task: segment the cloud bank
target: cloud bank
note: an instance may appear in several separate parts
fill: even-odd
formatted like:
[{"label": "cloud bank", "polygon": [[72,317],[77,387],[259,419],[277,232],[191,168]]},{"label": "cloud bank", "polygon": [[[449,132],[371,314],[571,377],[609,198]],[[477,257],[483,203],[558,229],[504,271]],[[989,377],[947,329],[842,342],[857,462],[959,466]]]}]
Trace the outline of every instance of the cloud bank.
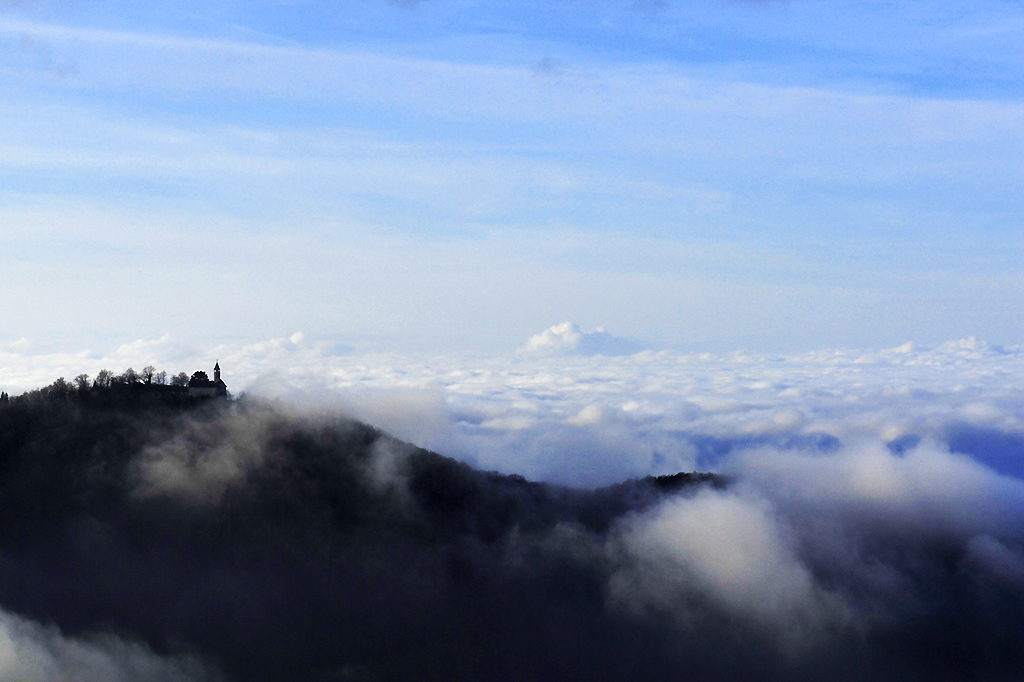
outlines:
[{"label": "cloud bank", "polygon": [[147,646],[138,642],[126,641],[109,634],[84,638],[67,638],[54,626],[48,627],[0,610],[0,679],[4,682],[97,682],[195,682],[220,679],[206,670],[195,657],[160,657]]},{"label": "cloud bank", "polygon": [[307,406],[330,406],[379,426],[404,439],[488,469],[571,485],[605,485],[633,476],[669,474],[684,470],[720,470],[727,458],[739,450],[766,447],[832,452],[855,443],[869,443],[901,455],[930,444],[966,456],[998,473],[1024,478],[1024,352],[1018,347],[997,348],[973,337],[932,346],[910,344],[882,350],[829,350],[793,355],[688,353],[646,350],[630,355],[521,354],[514,357],[336,352],[334,345],[297,334],[250,344],[224,344],[202,352],[186,347],[169,336],[124,344],[111,352],[45,352],[28,340],[0,347],[0,390],[15,394],[64,376],[152,364],[172,372],[207,369],[219,359],[231,390],[283,399]]}]

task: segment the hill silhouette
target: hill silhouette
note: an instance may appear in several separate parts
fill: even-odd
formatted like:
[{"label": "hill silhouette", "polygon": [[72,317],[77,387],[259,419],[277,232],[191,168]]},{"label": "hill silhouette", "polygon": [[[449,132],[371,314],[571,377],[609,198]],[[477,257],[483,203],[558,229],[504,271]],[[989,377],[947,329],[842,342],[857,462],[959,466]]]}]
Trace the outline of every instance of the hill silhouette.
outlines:
[{"label": "hill silhouette", "polygon": [[49,389],[18,397],[0,409],[0,606],[75,635],[106,629],[144,640],[158,652],[194,651],[237,680],[368,679],[416,679],[522,679],[561,669],[566,679],[601,679],[625,674],[636,642],[648,639],[647,627],[605,615],[602,568],[543,548],[542,541],[563,525],[582,533],[605,534],[615,519],[687,486],[720,485],[713,475],[688,474],[634,481],[596,491],[576,491],[483,471],[390,438],[372,427],[340,416],[304,417],[260,401],[184,401],[176,394],[116,388],[71,398]]},{"label": "hill silhouette", "polygon": [[[630,520],[666,504],[732,485],[720,476],[691,473],[634,480],[595,490],[576,490],[481,470],[392,438],[371,426],[336,414],[309,414],[261,400],[193,400],[176,391],[138,389],[130,383],[76,386],[62,382],[0,403],[0,609],[75,637],[108,636],[141,643],[160,656],[190,656],[202,663],[188,678],[276,682],[287,680],[700,680],[1019,679],[1024,663],[1020,642],[1024,610],[1016,583],[988,583],[966,574],[947,545],[880,545],[883,552],[916,568],[915,600],[900,615],[822,634],[815,645],[789,649],[702,597],[700,584],[666,609],[632,606],[612,593],[628,562]],[[629,578],[657,585],[667,569],[650,562],[627,566]],[[823,563],[818,579],[843,589]],[[716,529],[696,529],[714,543]]]}]

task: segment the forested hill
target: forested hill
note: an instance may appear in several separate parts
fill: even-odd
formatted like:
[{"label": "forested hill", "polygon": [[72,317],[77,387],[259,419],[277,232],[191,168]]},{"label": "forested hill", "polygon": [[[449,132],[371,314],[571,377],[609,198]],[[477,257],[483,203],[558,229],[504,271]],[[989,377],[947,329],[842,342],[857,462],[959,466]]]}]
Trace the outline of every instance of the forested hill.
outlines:
[{"label": "forested hill", "polygon": [[203,661],[203,675],[234,680],[378,679],[382,680],[655,679],[679,670],[729,671],[728,655],[692,646],[681,647],[664,625],[607,605],[608,539],[620,520],[671,495],[722,484],[712,476],[691,474],[640,480],[592,491],[571,490],[486,472],[393,439],[370,426],[338,416],[304,416],[265,402],[164,400],[131,388],[79,391],[69,386],[16,397],[0,406],[0,608],[79,637],[105,632],[150,645],[159,655],[194,655]]}]

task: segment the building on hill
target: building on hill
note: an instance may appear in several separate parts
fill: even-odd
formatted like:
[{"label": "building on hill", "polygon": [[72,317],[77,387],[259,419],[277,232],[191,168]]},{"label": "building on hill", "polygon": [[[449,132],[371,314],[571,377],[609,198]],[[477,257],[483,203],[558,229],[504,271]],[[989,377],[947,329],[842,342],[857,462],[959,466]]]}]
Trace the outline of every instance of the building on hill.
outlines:
[{"label": "building on hill", "polygon": [[214,378],[212,382],[204,371],[198,371],[194,373],[188,382],[187,387],[189,397],[227,397],[227,387],[221,378],[221,371],[219,361],[215,364],[214,371]]}]

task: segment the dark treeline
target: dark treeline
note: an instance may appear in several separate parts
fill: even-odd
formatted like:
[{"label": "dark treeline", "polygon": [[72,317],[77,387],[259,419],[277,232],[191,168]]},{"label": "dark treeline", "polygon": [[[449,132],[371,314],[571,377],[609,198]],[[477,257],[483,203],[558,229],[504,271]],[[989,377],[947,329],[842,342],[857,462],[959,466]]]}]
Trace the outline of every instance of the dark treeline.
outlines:
[{"label": "dark treeline", "polygon": [[145,642],[160,654],[198,653],[212,674],[239,681],[348,680],[701,680],[1020,679],[1020,594],[987,595],[983,604],[954,571],[930,575],[937,600],[918,618],[870,632],[848,634],[796,657],[713,613],[696,627],[684,627],[664,614],[619,608],[609,601],[608,582],[615,561],[611,539],[622,520],[673,497],[728,484],[712,475],[690,474],[636,480],[593,491],[573,490],[487,472],[394,440],[370,426],[340,417],[303,417],[255,400],[172,403],[97,399],[120,391],[112,385],[71,386],[63,399],[59,383],[0,405],[0,607],[76,636],[102,631]]},{"label": "dark treeline", "polygon": [[[144,407],[157,403],[184,405],[199,402],[188,398],[187,387],[191,376],[184,372],[172,375],[149,365],[140,371],[130,368],[118,374],[106,369],[100,370],[94,378],[82,373],[69,382],[63,376],[47,386],[29,391],[11,398],[6,392],[0,394],[0,404],[31,404],[61,402],[92,403],[108,406],[116,405],[126,409]],[[194,376],[208,377],[204,372],[197,372]]]}]

